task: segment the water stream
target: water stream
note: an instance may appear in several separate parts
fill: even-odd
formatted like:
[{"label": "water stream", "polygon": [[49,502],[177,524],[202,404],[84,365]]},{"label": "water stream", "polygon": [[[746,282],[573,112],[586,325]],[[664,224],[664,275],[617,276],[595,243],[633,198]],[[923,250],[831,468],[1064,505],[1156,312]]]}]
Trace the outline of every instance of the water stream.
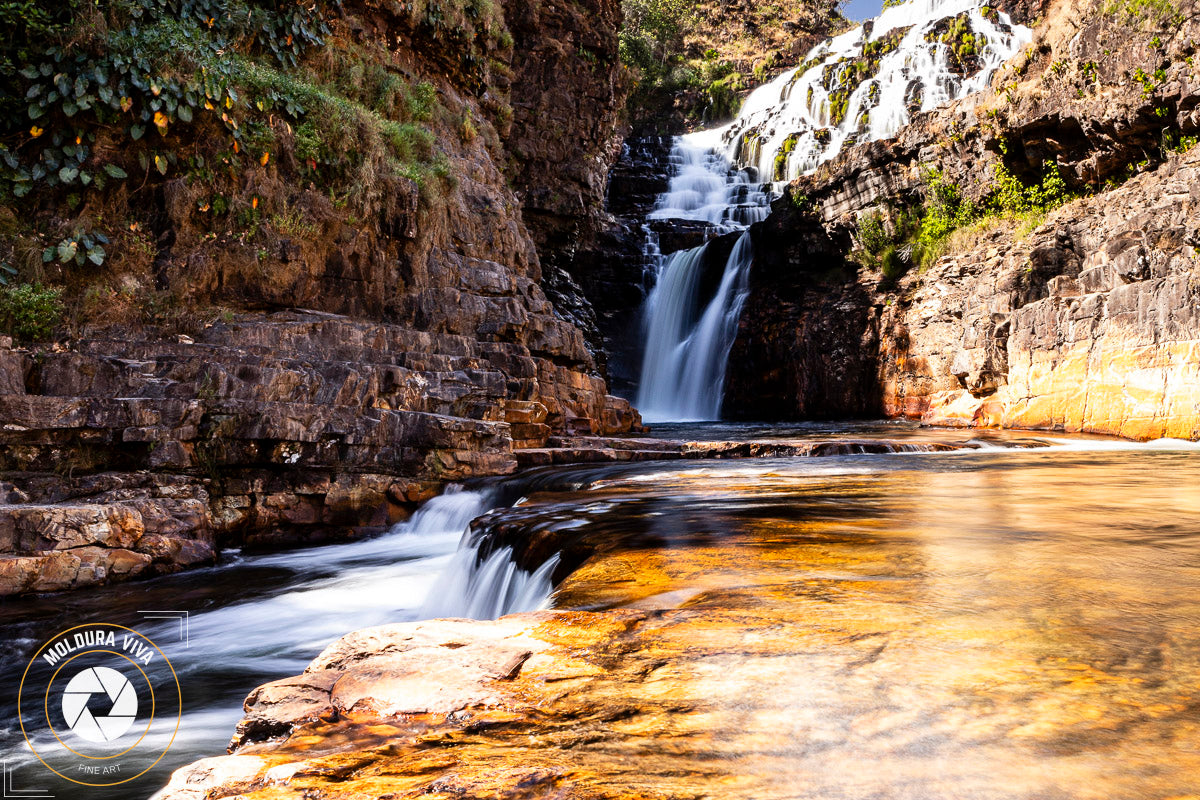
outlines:
[{"label": "water stream", "polygon": [[[6,646],[0,656],[0,684],[16,688],[32,649],[59,631],[88,622],[112,623],[137,629],[163,648],[174,667],[183,690],[184,715],[168,757],[139,784],[146,790],[132,795],[127,787],[89,790],[88,798],[125,798],[149,795],[176,765],[223,751],[241,715],[241,704],[249,689],[264,682],[298,673],[330,642],[350,631],[383,623],[452,616],[488,618],[547,606],[552,588],[547,575],[553,565],[532,574],[517,568],[506,554],[496,553],[480,563],[468,532],[468,523],[502,501],[497,491],[483,486],[470,490],[452,486],[386,535],[377,538],[285,552],[251,555],[227,550],[220,566],[134,584],[46,597],[7,600],[0,604],[0,626]],[[3,698],[3,757],[15,771],[18,786],[53,787],[58,798],[79,790],[41,770],[19,735],[15,690]],[[187,620],[159,621],[142,610],[187,610]],[[136,763],[136,753],[124,759],[127,771]],[[38,752],[53,752],[53,746],[40,746]],[[48,733],[38,744],[51,745]]]},{"label": "water stream", "polygon": [[[184,689],[185,714],[175,745],[145,781],[88,797],[147,797],[177,765],[224,750],[248,690],[265,681],[300,673],[318,651],[345,632],[381,623],[450,615],[485,617],[534,608],[676,607],[710,591],[761,593],[763,614],[776,613],[777,582],[858,581],[867,571],[880,586],[905,587],[885,602],[925,626],[981,612],[981,622],[1010,636],[1006,647],[1065,653],[1082,660],[1131,656],[1120,668],[1123,687],[1184,686],[1189,665],[1200,664],[1199,612],[1189,598],[1200,597],[1200,526],[1200,450],[1187,443],[1134,444],[1080,436],[1053,439],[1025,434],[931,431],[903,423],[786,426],[667,426],[662,435],[689,438],[819,440],[887,438],[892,454],[711,462],[660,462],[543,469],[450,492],[429,502],[413,519],[380,538],[284,553],[234,554],[219,567],[144,582],[50,597],[9,600],[0,609],[5,645],[0,667],[5,685],[13,687],[34,644],[71,624],[95,620],[130,625],[163,644]],[[51,781],[19,741],[10,696],[6,701],[4,754],[19,785],[50,786],[69,798],[72,787]],[[783,688],[764,683],[741,689],[748,707],[778,702],[811,704],[803,684]],[[1087,697],[1097,718],[1124,714],[1126,699],[1150,705],[1163,700],[1146,688]],[[560,553],[521,570],[513,563],[511,546],[548,536],[560,544]],[[828,608],[840,615],[875,614],[875,600],[857,590]],[[140,609],[188,609],[188,642],[181,641],[179,623],[146,620]],[[876,624],[925,659],[919,638],[885,614]],[[793,627],[798,638],[815,618],[813,610],[767,622]],[[1089,619],[1103,606],[1113,618],[1100,627],[1063,628],[1064,621]],[[502,521],[509,540],[488,542],[488,519]],[[933,443],[968,444],[962,452],[927,453]],[[1134,769],[1149,769],[1155,750],[1134,753]],[[1146,646],[1171,654],[1163,659],[1132,658]],[[750,760],[743,769],[778,769],[772,759]],[[893,693],[903,689],[884,673],[876,678]],[[469,523],[495,507],[482,526],[467,534]],[[831,718],[810,720],[813,726],[842,724]],[[611,564],[626,564],[616,580]]]},{"label": "water stream", "polygon": [[[930,111],[986,88],[998,68],[1031,39],[1032,32],[980,0],[912,0],[886,9],[879,17],[814,47],[798,65],[750,94],[735,120],[722,127],[676,137],[670,157],[673,174],[649,219],[708,225],[710,236],[742,231],[768,216],[770,198],[789,180],[812,171],[852,144],[892,137],[918,112]],[[663,255],[657,234],[647,227],[647,257],[656,280],[644,307],[646,341],[636,404],[649,422],[720,419],[726,364],[748,288],[754,248],[745,232],[729,255],[716,291],[701,291],[709,244]]]}]

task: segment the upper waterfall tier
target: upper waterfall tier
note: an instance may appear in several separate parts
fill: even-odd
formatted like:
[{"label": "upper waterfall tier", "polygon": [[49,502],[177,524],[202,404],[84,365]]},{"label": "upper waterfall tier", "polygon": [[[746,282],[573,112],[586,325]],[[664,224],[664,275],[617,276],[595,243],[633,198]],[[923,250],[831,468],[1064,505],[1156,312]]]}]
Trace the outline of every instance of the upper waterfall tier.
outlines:
[{"label": "upper waterfall tier", "polygon": [[763,183],[788,181],[835,157],[846,145],[892,137],[918,112],[928,111],[988,87],[995,70],[1032,39],[1032,31],[979,0],[914,0],[885,9],[879,17],[814,47],[799,66],[751,93],[734,123],[699,135],[723,148],[733,166],[756,168]]}]

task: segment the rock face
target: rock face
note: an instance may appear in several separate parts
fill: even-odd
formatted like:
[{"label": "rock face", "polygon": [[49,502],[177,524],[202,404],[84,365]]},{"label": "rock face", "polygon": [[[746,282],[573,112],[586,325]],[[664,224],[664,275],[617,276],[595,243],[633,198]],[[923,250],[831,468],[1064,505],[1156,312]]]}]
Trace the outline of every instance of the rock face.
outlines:
[{"label": "rock face", "polygon": [[631,137],[624,145],[608,176],[606,203],[609,220],[590,245],[566,265],[566,270],[595,312],[595,335],[606,357],[606,372],[614,391],[624,396],[632,396],[639,378],[640,362],[644,348],[642,310],[648,290],[649,272],[653,266],[646,250],[645,224],[648,215],[654,208],[658,195],[665,191],[669,185],[671,137]]},{"label": "rock face", "polygon": [[[1110,433],[1138,439],[1200,436],[1200,353],[1196,348],[1197,192],[1200,151],[1170,152],[1165,145],[1200,131],[1200,79],[1188,54],[1195,22],[1156,36],[1147,25],[1071,3],[1049,3],[1030,49],[999,75],[997,90],[917,119],[895,139],[855,147],[792,186],[791,194],[813,204],[810,214],[785,198],[755,234],[760,254],[730,365],[727,411],[742,417],[767,418],[882,412],[943,424],[1004,426]],[[994,186],[999,164],[1032,184],[1052,160],[1071,189],[1089,195],[1060,207],[1028,235],[1011,221],[951,238],[948,252],[924,272],[907,274],[896,286],[846,260],[860,216],[920,201],[926,169],[936,168],[970,200],[981,201]]]},{"label": "rock face", "polygon": [[966,253],[942,259],[919,280],[904,284],[912,294],[885,310],[881,324],[886,347],[882,367],[886,410],[941,424],[987,425],[1107,433],[1141,440],[1165,437],[1200,439],[1200,291],[1195,284],[1200,262],[1190,241],[1197,241],[1200,212],[1200,148],[1099,197],[1077,201],[1051,215],[1047,223],[1020,242],[997,234]]},{"label": "rock face", "polygon": [[167,180],[155,189],[149,213],[116,194],[103,213],[118,220],[148,214],[154,253],[144,272],[118,276],[134,293],[152,286],[185,309],[225,308],[219,319],[190,324],[185,334],[138,326],[90,324],[76,340],[45,347],[0,347],[0,469],[11,490],[0,512],[0,594],[76,587],[211,562],[221,546],[307,542],[379,531],[449,481],[513,471],[516,449],[544,447],[550,435],[618,434],[641,428],[629,403],[611,396],[580,328],[591,309],[556,308],[543,290],[543,261],[551,274],[596,224],[625,92],[616,55],[619,3],[598,0],[588,3],[512,3],[506,12],[513,43],[493,52],[486,83],[444,38],[448,31],[412,18],[407,7],[348,2],[330,38],[329,51],[361,41],[386,44],[376,70],[429,88],[438,106],[430,121],[452,180],[439,193],[405,178],[361,188],[375,199],[351,209],[297,176],[296,158],[281,127],[281,152],[252,166],[224,191],[255,225],[237,236],[214,232],[206,212],[212,187],[193,177]]},{"label": "rock face", "polygon": [[510,155],[508,173],[521,198],[524,220],[541,255],[541,283],[559,315],[584,331],[590,353],[603,373],[606,353],[588,297],[575,283],[573,265],[579,253],[592,245],[598,232],[605,228],[604,199],[608,171],[621,149],[621,120],[630,79],[618,56],[617,37],[622,18],[619,0],[591,0],[581,3],[556,0],[541,3],[507,2],[506,15],[515,43],[512,92],[513,126],[506,147]]}]

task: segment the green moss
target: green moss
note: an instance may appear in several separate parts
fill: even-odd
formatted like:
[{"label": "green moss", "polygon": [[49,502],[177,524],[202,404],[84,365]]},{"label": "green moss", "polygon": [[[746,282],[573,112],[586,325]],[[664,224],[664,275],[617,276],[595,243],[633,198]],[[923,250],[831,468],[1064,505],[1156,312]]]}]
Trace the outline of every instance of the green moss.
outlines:
[{"label": "green moss", "polygon": [[773,165],[773,180],[779,182],[787,179],[787,168],[790,155],[795,149],[800,137],[800,133],[792,133],[785,139],[775,157]]},{"label": "green moss", "polygon": [[909,27],[895,29],[880,38],[865,44],[862,54],[853,58],[843,58],[836,62],[825,66],[822,73],[821,84],[829,93],[829,119],[832,124],[840,125],[847,116],[850,98],[864,81],[878,74],[881,58],[896,49]]}]

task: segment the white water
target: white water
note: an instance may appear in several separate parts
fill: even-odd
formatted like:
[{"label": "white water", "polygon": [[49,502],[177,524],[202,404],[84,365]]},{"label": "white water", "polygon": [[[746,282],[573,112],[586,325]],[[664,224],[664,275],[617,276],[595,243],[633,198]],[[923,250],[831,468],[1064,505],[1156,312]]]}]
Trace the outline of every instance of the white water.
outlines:
[{"label": "white water", "polygon": [[[811,171],[852,143],[891,138],[910,120],[910,109],[927,112],[988,87],[996,70],[1033,38],[1031,29],[1013,24],[1007,15],[998,14],[995,23],[985,17],[981,0],[915,0],[887,9],[874,20],[817,46],[806,55],[799,68],[786,72],[749,95],[736,120],[717,132],[731,162],[757,168],[760,175],[774,179],[776,158],[790,137],[795,143],[780,177],[786,181]],[[935,33],[939,22],[965,13],[976,44],[975,71],[961,76],[952,69],[951,52]],[[849,93],[844,119],[834,121],[830,99],[840,87],[849,85],[856,60],[878,58],[878,69]],[[903,30],[903,35],[895,49],[880,57],[863,56],[865,46],[878,43]]]},{"label": "white water", "polygon": [[[750,94],[736,120],[725,126],[676,138],[670,159],[675,171],[649,219],[706,223],[714,235],[743,230],[769,215],[767,180],[779,186],[833,158],[849,144],[892,137],[910,120],[910,108],[925,112],[988,87],[995,70],[1031,39],[1031,31],[999,13],[994,22],[984,17],[980,0],[914,0],[885,10],[878,18],[814,47],[798,66]],[[731,253],[715,296],[700,297],[705,246],[662,256],[656,235],[647,227],[647,256],[657,278],[645,304],[646,344],[636,404],[647,422],[719,420],[726,364],[746,296],[753,253],[749,236],[744,233]],[[961,76],[952,69],[951,50],[938,36],[939,21],[949,25],[958,14],[965,14],[976,43],[975,71]],[[865,60],[879,66],[847,95],[845,118],[834,120],[831,98],[854,80],[855,65]],[[899,36],[895,49],[883,55],[864,56],[864,50],[892,37]]]},{"label": "white water", "polygon": [[447,618],[496,619],[505,614],[549,608],[553,586],[550,578],[559,560],[556,554],[530,574],[514,563],[511,547],[503,547],[480,561],[478,547],[467,546],[460,548],[426,600],[420,614],[422,618]]},{"label": "white water", "polygon": [[725,368],[743,305],[748,293],[748,280],[753,251],[749,234],[743,231],[728,259],[717,291],[697,320],[693,320],[701,275],[700,265],[706,246],[674,253],[666,261],[658,283],[648,299],[649,330],[637,404],[644,418],[650,421],[703,421],[719,419],[723,394]]},{"label": "white water", "polygon": [[[229,737],[241,714],[241,701],[250,686],[300,672],[330,642],[354,630],[394,622],[414,621],[435,615],[426,609],[453,608],[455,616],[486,618],[547,606],[552,589],[549,578],[557,559],[530,575],[516,566],[507,550],[498,552],[477,567],[467,533],[470,521],[494,507],[496,500],[491,492],[466,490],[451,486],[385,535],[371,539],[258,556],[237,556],[225,565],[179,577],[185,581],[213,581],[246,598],[197,610],[185,584],[178,597],[163,588],[132,607],[189,608],[186,647],[179,622],[138,624],[148,637],[166,647],[180,682],[205,700],[190,700],[171,750],[176,761],[209,755]],[[34,757],[23,741],[0,749],[11,768],[32,764]],[[36,739],[40,753],[57,752],[49,733]],[[152,732],[145,741],[166,748],[167,740]],[[275,587],[266,591],[244,591],[260,581]]]}]

